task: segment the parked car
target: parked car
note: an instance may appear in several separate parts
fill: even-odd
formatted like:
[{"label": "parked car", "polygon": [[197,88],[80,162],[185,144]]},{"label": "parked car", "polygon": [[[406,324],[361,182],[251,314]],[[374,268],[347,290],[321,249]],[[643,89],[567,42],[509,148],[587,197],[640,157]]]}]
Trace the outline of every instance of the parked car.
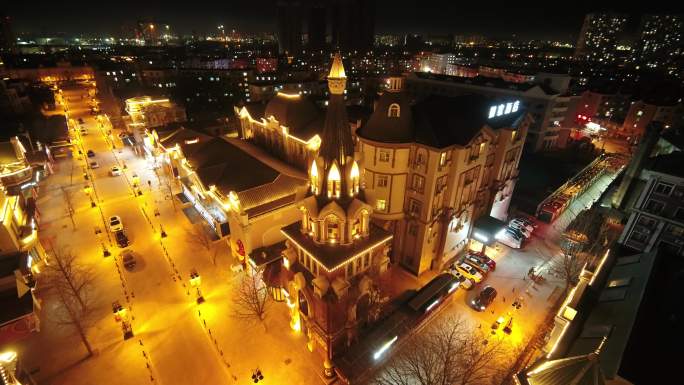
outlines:
[{"label": "parked car", "polygon": [[527,229],[530,232],[534,232],[535,227],[531,225],[530,226],[527,222],[515,219],[511,219],[513,220],[509,221],[509,225],[513,225]]},{"label": "parked car", "polygon": [[456,270],[460,273],[465,277],[472,280],[476,283],[480,283],[483,279],[483,275],[471,266],[465,263],[460,263],[455,266]]},{"label": "parked car", "polygon": [[84,124],[84,120],[82,118],[78,118],[79,125],[80,124]]},{"label": "parked car", "polygon": [[521,248],[522,244],[522,239],[514,236],[507,232],[503,228],[496,236],[496,240],[503,244],[512,248],[517,249]]},{"label": "parked car", "polygon": [[531,227],[536,228],[538,225],[534,219],[530,217],[523,217],[522,216],[514,218],[514,220],[522,222]]},{"label": "parked car", "polygon": [[122,263],[126,269],[130,271],[131,270],[136,266],[136,259],[134,253],[130,250],[125,250],[121,255]]},{"label": "parked car", "polygon": [[91,169],[94,169],[99,168],[99,163],[95,161],[91,162],[90,161],[90,165],[89,163]]},{"label": "parked car", "polygon": [[88,135],[88,130],[84,128],[80,128],[80,130],[79,130],[81,135],[84,136]]},{"label": "parked car", "polygon": [[484,276],[488,273],[490,269],[489,266],[484,263],[483,263],[478,259],[474,257],[467,255],[466,254],[463,261],[473,267],[478,271]]},{"label": "parked car", "polygon": [[511,222],[508,227],[512,229],[516,230],[522,234],[525,238],[530,238],[532,234],[532,232],[525,227],[521,225]]},{"label": "parked car", "polygon": [[509,234],[516,238],[518,238],[522,240],[526,239],[526,238],[522,232],[520,230],[509,227],[507,227],[503,230]]},{"label": "parked car", "polygon": [[470,251],[469,254],[471,256],[478,259],[483,263],[487,264],[487,267],[488,265],[491,271],[492,271],[496,269],[496,261],[495,261],[484,254],[480,252],[474,252]]},{"label": "parked car", "polygon": [[121,230],[114,233],[117,244],[120,248],[125,248],[131,243],[123,230]]},{"label": "parked car", "polygon": [[113,232],[122,231],[123,229],[123,225],[119,216],[111,216],[109,219],[109,223],[110,231]]},{"label": "parked car", "polygon": [[473,282],[462,275],[462,274],[452,267],[452,268],[447,271],[454,276],[460,281],[460,285],[463,289],[468,290],[472,289],[473,285]]},{"label": "parked car", "polygon": [[93,150],[88,150],[87,153],[87,157],[91,158],[96,156],[95,155],[95,154]]},{"label": "parked car", "polygon": [[476,310],[483,311],[493,302],[497,295],[497,290],[490,286],[486,286],[471,302],[471,306]]},{"label": "parked car", "polygon": [[121,174],[121,169],[117,166],[112,166],[110,169],[110,175],[113,176],[120,176]]},{"label": "parked car", "polygon": [[124,132],[118,134],[118,138],[123,139],[127,138],[128,136],[128,134],[126,133],[122,133]]}]

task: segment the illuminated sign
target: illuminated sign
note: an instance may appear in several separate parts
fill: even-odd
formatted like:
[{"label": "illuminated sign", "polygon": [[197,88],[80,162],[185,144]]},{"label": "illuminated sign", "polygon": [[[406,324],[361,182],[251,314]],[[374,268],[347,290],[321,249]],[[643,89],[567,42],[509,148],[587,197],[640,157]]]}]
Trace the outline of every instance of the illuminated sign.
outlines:
[{"label": "illuminated sign", "polygon": [[519,100],[514,102],[508,102],[508,103],[491,106],[489,110],[488,118],[492,118],[510,114],[510,113],[514,113],[518,111],[520,106]]}]

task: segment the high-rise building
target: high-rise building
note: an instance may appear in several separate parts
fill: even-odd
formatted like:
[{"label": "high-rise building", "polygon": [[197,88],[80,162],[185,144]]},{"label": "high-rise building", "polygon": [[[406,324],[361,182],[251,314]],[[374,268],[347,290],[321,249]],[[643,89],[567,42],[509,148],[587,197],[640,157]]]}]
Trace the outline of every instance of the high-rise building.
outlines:
[{"label": "high-rise building", "polygon": [[375,13],[376,5],[375,0],[333,0],[332,5],[332,44],[343,51],[366,51],[372,48],[374,43],[375,19]]},{"label": "high-rise building", "polygon": [[11,19],[8,15],[0,14],[0,52],[10,52],[14,51],[16,44],[16,40],[12,28],[11,23]]},{"label": "high-rise building", "polygon": [[328,9],[325,3],[313,2],[308,9],[308,21],[307,25],[308,47],[309,49],[318,50],[323,49],[326,44]]},{"label": "high-rise building", "polygon": [[579,59],[592,63],[611,64],[615,61],[619,35],[623,32],[627,19],[626,15],[614,13],[591,13],[586,15],[580,34],[576,49],[575,56]]},{"label": "high-rise building", "polygon": [[295,0],[280,0],[277,4],[278,41],[279,49],[280,53],[286,53],[291,55],[300,52],[302,47],[302,5],[301,1]]},{"label": "high-rise building", "polygon": [[644,15],[642,17],[639,32],[639,39],[633,52],[633,57],[636,65],[643,66],[647,68],[658,68],[675,71],[673,69],[666,68],[675,63],[676,57],[682,53],[682,17],[679,15]]}]

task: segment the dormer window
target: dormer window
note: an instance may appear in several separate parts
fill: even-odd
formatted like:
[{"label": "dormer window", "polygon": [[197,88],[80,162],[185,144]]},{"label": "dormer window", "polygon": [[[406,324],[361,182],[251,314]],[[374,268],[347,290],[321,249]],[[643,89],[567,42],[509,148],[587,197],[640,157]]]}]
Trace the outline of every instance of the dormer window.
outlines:
[{"label": "dormer window", "polygon": [[356,162],[354,160],[350,173],[351,181],[350,196],[352,196],[357,193],[359,192],[359,183],[360,175],[358,166]]},{"label": "dormer window", "polygon": [[400,107],[398,104],[394,103],[390,105],[388,111],[388,117],[392,118],[396,118],[400,117]]},{"label": "dormer window", "polygon": [[310,172],[311,192],[317,195],[318,193],[318,172],[316,163],[313,160]]},{"label": "dormer window", "polygon": [[328,197],[333,197],[338,198],[340,197],[341,181],[341,176],[337,166],[334,162],[329,171],[327,183]]}]

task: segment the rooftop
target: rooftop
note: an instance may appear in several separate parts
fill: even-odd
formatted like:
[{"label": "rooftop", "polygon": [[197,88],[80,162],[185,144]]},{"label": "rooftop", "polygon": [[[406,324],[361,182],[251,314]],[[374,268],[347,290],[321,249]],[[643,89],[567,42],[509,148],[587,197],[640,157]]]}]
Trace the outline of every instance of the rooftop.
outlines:
[{"label": "rooftop", "polygon": [[341,264],[355,256],[363,253],[370,248],[377,246],[392,238],[392,234],[370,222],[369,237],[359,239],[348,245],[335,244],[335,245],[315,243],[310,236],[303,234],[300,230],[300,223],[296,222],[285,227],[281,230],[288,238],[297,244],[316,259],[321,264],[330,271],[334,270]]},{"label": "rooftop", "polygon": [[681,166],[684,165],[684,152],[678,152],[657,156],[648,160],[644,168],[653,171],[659,172],[659,173],[671,175],[679,177],[684,177],[684,168]]}]

